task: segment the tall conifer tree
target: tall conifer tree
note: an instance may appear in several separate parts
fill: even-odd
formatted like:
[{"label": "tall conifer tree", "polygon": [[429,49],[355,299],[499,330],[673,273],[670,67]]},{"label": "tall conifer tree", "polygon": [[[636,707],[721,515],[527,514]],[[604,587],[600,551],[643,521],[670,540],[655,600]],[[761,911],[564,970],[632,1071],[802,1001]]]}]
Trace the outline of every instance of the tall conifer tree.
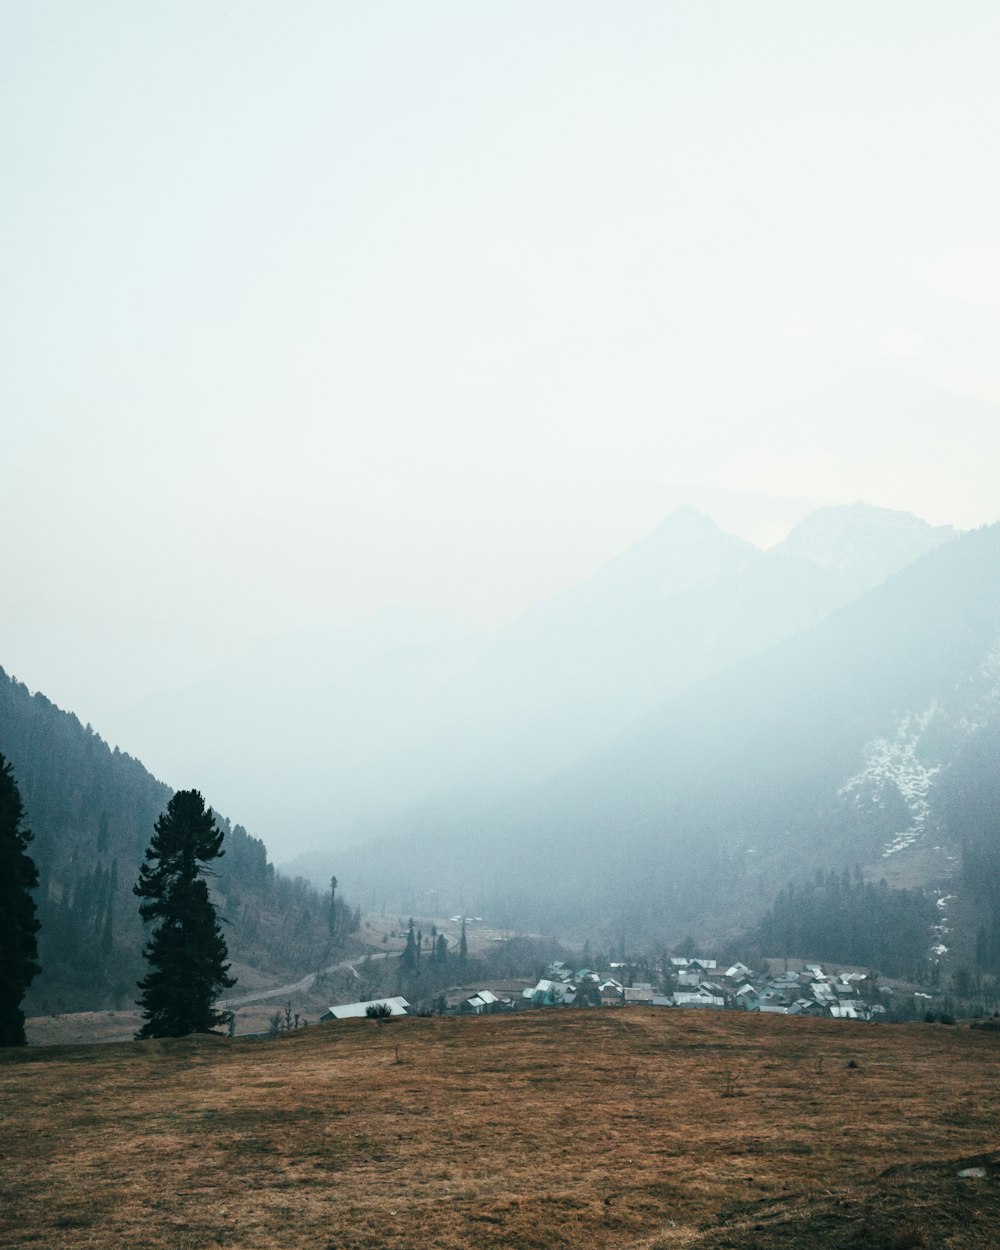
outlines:
[{"label": "tall conifer tree", "polygon": [[409,926],[407,934],[406,945],[401,957],[403,967],[408,971],[414,971],[417,963],[417,949],[415,936],[413,919],[411,918],[409,922]]},{"label": "tall conifer tree", "polygon": [[21,797],[10,765],[0,753],[0,1046],[25,1045],[24,1018],[21,1003],[32,980],[38,972],[36,934],[39,927],[31,892],[38,884],[38,872],[27,850],[32,837],[30,831],[22,828],[24,812]]},{"label": "tall conifer tree", "polygon": [[330,901],[328,917],[328,926],[331,937],[336,937],[338,928],[338,905],[336,895],[338,880],[336,876],[332,876],[330,884]]},{"label": "tall conifer tree", "polygon": [[157,822],[134,893],[144,900],[139,909],[143,920],[159,922],[143,952],[150,970],[139,986],[142,993],[138,1002],[146,1018],[137,1038],[181,1036],[196,1032],[208,1032],[227,1022],[227,1014],[216,1011],[213,1004],[221,990],[236,984],[228,975],[228,949],[204,878],[212,872],[206,865],[222,855],[223,832],[216,827],[211,809],[206,810],[200,792],[194,790],[177,792]]}]

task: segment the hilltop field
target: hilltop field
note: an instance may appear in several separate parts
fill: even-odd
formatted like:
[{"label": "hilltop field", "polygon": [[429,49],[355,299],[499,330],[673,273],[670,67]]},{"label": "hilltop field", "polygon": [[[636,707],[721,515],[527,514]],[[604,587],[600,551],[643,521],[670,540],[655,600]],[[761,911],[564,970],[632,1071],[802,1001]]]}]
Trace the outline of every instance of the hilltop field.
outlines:
[{"label": "hilltop field", "polygon": [[159,1042],[27,1048],[0,1052],[0,1247],[95,1248],[105,1247],[366,1250],[626,1247],[630,1250],[757,1250],[838,1248],[991,1250],[1000,1239],[1000,1034],[940,1025],[870,1025],[736,1013],[635,1009],[522,1012],[513,1016],[336,1022],[265,1041],[203,1037]]}]

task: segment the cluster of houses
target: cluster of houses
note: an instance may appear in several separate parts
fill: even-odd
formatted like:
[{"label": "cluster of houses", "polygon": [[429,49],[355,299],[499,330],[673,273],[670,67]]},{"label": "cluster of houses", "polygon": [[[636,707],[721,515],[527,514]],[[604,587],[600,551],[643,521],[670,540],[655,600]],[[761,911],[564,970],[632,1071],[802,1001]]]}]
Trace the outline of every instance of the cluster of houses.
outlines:
[{"label": "cluster of houses", "polygon": [[[715,959],[673,957],[664,980],[672,986],[667,993],[648,982],[629,978],[621,965],[612,965],[612,971],[624,972],[631,983],[585,968],[574,970],[560,960],[550,965],[538,983],[517,993],[499,994],[487,989],[450,1003],[447,1014],[476,1015],[554,1006],[648,1006],[743,1010],[786,1015],[805,1015],[868,1021],[885,1016],[887,1008],[879,999],[894,992],[887,985],[874,986],[868,974],[854,971],[827,974],[819,964],[804,965],[798,971],[783,967],[759,975],[741,962],[722,968]],[[332,1007],[322,1020],[372,1015],[370,1008],[381,1007],[379,1014],[409,1015],[410,1004],[398,997]]]},{"label": "cluster of houses", "polygon": [[845,1019],[869,1019],[886,1013],[886,1005],[875,1000],[875,994],[892,994],[890,987],[875,987],[866,973],[855,971],[827,973],[820,964],[807,964],[799,972],[785,968],[758,976],[740,961],[720,971],[713,960],[683,960],[671,959],[678,987],[673,996],[675,1005],[698,1005],[697,996],[717,1000],[704,1005],[723,1006],[788,1015],[814,1015]]},{"label": "cluster of houses", "polygon": [[[719,1009],[738,1009],[788,1015],[808,1015],[847,1019],[868,1020],[886,1014],[886,1005],[873,999],[870,977],[858,971],[827,974],[819,964],[807,965],[800,971],[785,970],[758,975],[741,962],[721,968],[715,959],[675,957],[669,960],[671,991],[663,992],[650,983],[633,979],[629,985],[610,977],[605,978],[587,968],[575,972],[561,962],[552,965],[534,987],[523,990],[521,1006],[575,1005],[581,1001],[613,1006],[630,1005]],[[879,987],[874,993],[892,993],[887,987]]]}]

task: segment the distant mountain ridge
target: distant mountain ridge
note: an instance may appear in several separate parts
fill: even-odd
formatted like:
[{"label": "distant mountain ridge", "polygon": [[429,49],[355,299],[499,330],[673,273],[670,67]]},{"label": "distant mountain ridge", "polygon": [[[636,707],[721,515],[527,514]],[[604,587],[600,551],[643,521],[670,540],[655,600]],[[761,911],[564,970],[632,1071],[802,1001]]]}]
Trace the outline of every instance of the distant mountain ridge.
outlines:
[{"label": "distant mountain ridge", "polygon": [[[898,513],[856,505],[815,514],[766,554],[689,508],[672,513],[651,535],[581,583],[533,608],[485,644],[428,618],[412,631],[403,615],[389,615],[369,634],[360,626],[324,664],[335,685],[311,690],[310,757],[322,767],[337,734],[321,735],[327,714],[367,743],[318,805],[347,801],[342,827],[360,842],[351,855],[318,856],[310,866],[323,887],[333,871],[375,905],[478,902],[497,919],[538,928],[590,919],[661,933],[666,924],[722,923],[760,910],[789,873],[828,863],[924,860],[924,877],[946,879],[959,857],[955,810],[994,810],[973,764],[1000,722],[1000,526],[960,536]],[[40,1011],[132,997],[142,941],[130,888],[154,821],[172,792],[136,761],[0,670],[0,748],[13,763],[36,835],[47,977],[31,993]],[[227,823],[227,855],[216,887],[231,920],[233,957],[277,971],[315,965],[329,936],[322,897],[274,874],[262,843]],[[296,789],[295,674],[304,657],[286,651],[276,686],[289,710],[276,721],[265,693],[251,689],[239,708],[291,815],[303,809]],[[227,709],[224,700],[202,707],[189,690],[191,722]],[[225,741],[225,724],[212,723],[213,741]]]},{"label": "distant mountain ridge", "polygon": [[710,518],[691,506],[685,505],[674,510],[645,538],[612,559],[581,585],[592,591],[605,591],[616,585],[652,578],[653,586],[670,593],[677,593],[731,574],[735,569],[752,567],[760,555],[759,549],[749,542],[725,531]]},{"label": "distant mountain ridge", "polygon": [[[409,889],[446,889],[510,925],[572,924],[574,915],[644,933],[721,928],[754,917],[786,880],[815,869],[861,865],[872,878],[938,887],[950,901],[941,925],[961,914],[967,894],[960,882],[964,852],[972,837],[985,853],[1000,844],[1000,758],[990,754],[1000,742],[1000,526],[991,526],[945,542],[857,600],[813,626],[675,695],[581,763],[499,802],[430,805],[407,814],[407,837],[356,851],[348,869],[374,897],[404,878]],[[970,825],[969,811],[996,812],[997,825]],[[377,879],[365,869],[377,858]]]},{"label": "distant mountain ridge", "polygon": [[[918,556],[934,549],[953,535],[908,515],[862,505],[824,510],[800,525],[779,548],[765,553],[688,506],[671,513],[647,538],[617,556],[586,580],[528,609],[424,697],[417,730],[355,769],[339,794],[329,793],[331,806],[341,800],[347,817],[330,824],[339,837],[363,838],[379,832],[395,816],[444,796],[502,796],[573,765],[663,702],[716,673],[818,622]],[[293,861],[298,872],[315,860]]]},{"label": "distant mountain ridge", "polygon": [[925,554],[957,536],[958,531],[950,526],[931,526],[909,513],[894,512],[858,502],[849,506],[823,508],[809,515],[795,526],[784,541],[769,549],[769,556],[802,559],[826,569],[836,570],[857,593],[869,590]]}]

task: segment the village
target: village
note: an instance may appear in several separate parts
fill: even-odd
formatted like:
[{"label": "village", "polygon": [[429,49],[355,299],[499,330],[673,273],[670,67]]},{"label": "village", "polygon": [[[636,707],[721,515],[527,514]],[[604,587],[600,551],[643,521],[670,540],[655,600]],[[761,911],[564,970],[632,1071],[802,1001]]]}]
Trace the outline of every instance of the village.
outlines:
[{"label": "village", "polygon": [[641,1006],[678,1009],[736,1010],[791,1016],[806,1016],[865,1021],[933,1016],[932,1006],[941,994],[908,988],[858,969],[829,971],[819,964],[789,959],[765,959],[765,970],[758,973],[740,961],[723,967],[714,957],[672,956],[665,962],[659,984],[643,979],[627,964],[611,963],[608,975],[587,967],[574,968],[560,959],[550,963],[535,983],[514,980],[493,982],[470,994],[468,986],[440,995],[432,1008],[411,1003],[402,995],[333,1006],[321,1017],[322,1021],[364,1016],[400,1016],[414,1014],[481,1015],[546,1008],[593,1007],[622,1008]]}]

